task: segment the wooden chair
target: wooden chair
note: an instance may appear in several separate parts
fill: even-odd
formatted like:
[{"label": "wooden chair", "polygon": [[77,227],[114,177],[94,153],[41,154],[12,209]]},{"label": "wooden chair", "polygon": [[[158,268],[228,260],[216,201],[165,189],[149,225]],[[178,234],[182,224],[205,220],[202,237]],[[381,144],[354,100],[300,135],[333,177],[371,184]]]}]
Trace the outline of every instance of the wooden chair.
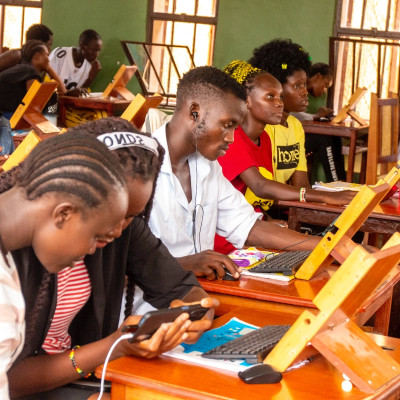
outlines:
[{"label": "wooden chair", "polygon": [[140,130],[145,121],[146,115],[150,108],[157,108],[162,101],[163,97],[157,93],[153,96],[142,96],[141,94],[137,94],[128,107],[120,117],[123,118],[133,123],[136,128]]},{"label": "wooden chair", "polygon": [[376,93],[371,93],[371,99],[370,118],[368,138],[367,163],[365,183],[371,185],[376,183],[379,176],[386,174],[392,167],[396,166],[398,155],[399,129],[399,99],[397,94],[391,93],[388,99],[378,98]]}]

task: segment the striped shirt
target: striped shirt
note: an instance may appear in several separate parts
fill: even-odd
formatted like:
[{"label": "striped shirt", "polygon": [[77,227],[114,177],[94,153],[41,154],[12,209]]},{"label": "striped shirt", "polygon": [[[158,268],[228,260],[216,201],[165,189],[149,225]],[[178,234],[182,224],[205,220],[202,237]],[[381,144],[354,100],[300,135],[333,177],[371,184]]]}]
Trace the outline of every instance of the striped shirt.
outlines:
[{"label": "striped shirt", "polygon": [[5,400],[9,399],[9,394],[7,374],[8,370],[22,349],[25,331],[25,304],[21,289],[17,271],[14,261],[10,253],[7,253],[4,258],[0,250],[0,399]]},{"label": "striped shirt", "polygon": [[71,322],[76,315],[81,309],[90,297],[91,291],[91,284],[88,272],[83,260],[76,263],[71,267],[65,268],[58,273],[57,282],[57,303],[55,312],[50,327],[43,345],[43,349],[49,354],[54,354],[63,352],[71,347],[71,339],[68,330]]}]

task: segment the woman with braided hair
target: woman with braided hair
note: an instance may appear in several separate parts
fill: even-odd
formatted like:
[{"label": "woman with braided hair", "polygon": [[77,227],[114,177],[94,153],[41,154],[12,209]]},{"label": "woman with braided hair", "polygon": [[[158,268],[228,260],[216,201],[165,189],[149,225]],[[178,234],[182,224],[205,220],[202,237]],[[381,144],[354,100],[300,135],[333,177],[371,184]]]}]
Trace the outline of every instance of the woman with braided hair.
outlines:
[{"label": "woman with braided hair", "polygon": [[[96,252],[85,257],[83,261],[91,282],[90,298],[64,326],[59,330],[57,305],[61,300],[57,288],[66,286],[65,279],[61,274],[53,275],[44,291],[44,304],[36,321],[35,329],[26,341],[22,354],[9,372],[10,390],[15,397],[26,399],[87,399],[97,388],[83,388],[84,383],[81,379],[74,385],[63,386],[80,378],[93,370],[104,361],[111,342],[121,335],[119,328],[119,317],[126,275],[130,283],[129,288],[136,284],[143,290],[146,301],[156,308],[180,305],[184,302],[197,302],[204,298],[201,304],[206,307],[215,306],[190,272],[184,271],[159,240],[152,235],[146,223],[150,212],[154,183],[162,162],[164,150],[149,134],[138,133],[130,122],[119,118],[107,118],[94,121],[72,128],[66,132],[65,136],[79,132],[89,136],[97,137],[108,146],[117,157],[125,172],[128,186],[129,202],[121,236],[109,244],[106,239],[98,243]],[[163,326],[148,340],[138,343],[121,342],[112,354],[112,359],[127,355],[134,355],[151,358],[174,347],[181,342],[194,342],[211,324],[213,309],[205,319],[191,323],[184,314],[169,326]],[[39,283],[45,280],[44,274],[29,275],[29,271],[41,265],[28,248],[14,252],[17,259],[30,261],[19,270],[22,283],[22,288],[28,309],[33,309],[38,301],[38,291],[33,289],[32,280]],[[76,362],[82,373],[77,373],[68,357],[73,346],[82,346],[74,351]],[[133,292],[128,291],[126,316],[131,314]],[[0,182],[8,180],[7,186],[14,184],[9,173],[0,175]],[[130,316],[124,323],[133,325],[137,323],[141,316]],[[46,382],[43,381],[42,370],[46,370]]]},{"label": "woman with braided hair", "polygon": [[249,63],[254,66],[270,73],[282,84],[282,96],[284,107],[281,121],[279,125],[266,124],[265,130],[271,138],[274,173],[274,180],[283,183],[289,183],[293,186],[300,189],[300,195],[296,198],[305,201],[316,201],[338,205],[348,204],[354,196],[354,192],[349,191],[337,192],[311,192],[308,178],[305,148],[305,135],[301,122],[291,115],[292,112],[302,112],[306,110],[308,104],[307,75],[311,66],[309,54],[298,44],[293,42],[289,39],[275,39],[255,49]]},{"label": "woman with braided hair", "polygon": [[[261,211],[266,214],[274,200],[298,200],[301,188],[274,180],[273,158],[270,137],[266,131],[266,125],[274,128],[281,123],[284,110],[284,104],[282,98],[282,85],[274,76],[244,61],[236,60],[227,65],[224,70],[246,88],[247,94],[247,111],[241,125],[234,131],[235,138],[224,156],[218,159],[223,171],[224,176],[241,192],[257,211]],[[325,192],[307,189],[307,200],[323,202],[328,200]],[[227,242],[217,235],[215,245],[216,250],[225,253],[231,252],[234,248]]]},{"label": "woman with braided hair", "polygon": [[[41,269],[48,275],[65,269],[71,270],[74,263],[86,255],[94,252],[98,241],[109,240],[120,235],[123,219],[126,213],[128,202],[127,188],[124,175],[114,156],[105,146],[94,139],[80,134],[74,134],[66,136],[57,136],[42,142],[34,149],[24,162],[23,166],[13,173],[10,182],[14,185],[0,195],[0,298],[2,321],[0,332],[0,398],[9,399],[9,392],[6,372],[21,350],[24,342],[24,319],[25,305],[22,297],[20,282],[16,268],[19,262],[11,252],[29,246],[41,265]],[[27,328],[28,335],[31,327],[28,323]],[[32,289],[38,290],[39,285]]]}]

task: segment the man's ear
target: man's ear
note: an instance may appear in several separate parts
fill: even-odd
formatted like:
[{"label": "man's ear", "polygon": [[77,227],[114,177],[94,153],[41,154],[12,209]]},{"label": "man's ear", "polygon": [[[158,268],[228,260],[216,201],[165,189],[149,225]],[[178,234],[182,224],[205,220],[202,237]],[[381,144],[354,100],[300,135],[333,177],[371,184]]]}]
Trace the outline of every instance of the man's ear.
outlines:
[{"label": "man's ear", "polygon": [[198,103],[192,102],[189,108],[190,116],[190,117],[194,122],[198,122],[200,120],[199,115],[199,113],[200,107]]},{"label": "man's ear", "polygon": [[58,229],[61,229],[64,225],[67,222],[71,220],[73,213],[74,215],[77,211],[77,207],[71,203],[67,202],[64,202],[57,205],[56,206],[53,211],[53,217],[55,224]]}]

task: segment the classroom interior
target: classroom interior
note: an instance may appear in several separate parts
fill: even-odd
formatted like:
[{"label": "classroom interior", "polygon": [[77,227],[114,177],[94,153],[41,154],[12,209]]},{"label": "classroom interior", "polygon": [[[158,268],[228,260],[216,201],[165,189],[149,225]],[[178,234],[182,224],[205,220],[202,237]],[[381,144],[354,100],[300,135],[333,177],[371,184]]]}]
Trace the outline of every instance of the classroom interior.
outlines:
[{"label": "classroom interior", "polygon": [[[352,242],[353,231],[348,221],[360,228],[363,237],[356,240],[382,248],[394,234],[391,245],[399,249],[400,215],[400,206],[398,194],[382,205],[378,204],[392,188],[390,182],[382,181],[387,191],[381,197],[381,192],[366,191],[360,198],[368,211],[363,220],[352,219],[350,210],[346,219],[339,220],[339,234],[329,231],[324,243],[326,253],[315,255],[316,264],[336,260],[344,267],[339,274],[331,264],[323,278],[315,278],[316,266],[306,272],[308,277],[287,283],[271,282],[261,284],[248,278],[241,284],[236,282],[199,280],[205,290],[221,302],[215,327],[227,322],[230,317],[236,316],[256,325],[266,319],[276,324],[296,322],[300,327],[265,360],[283,371],[302,355],[307,365],[284,375],[281,383],[266,385],[246,385],[239,380],[236,372],[220,371],[165,357],[150,361],[139,359],[119,360],[110,364],[107,378],[112,381],[111,399],[171,399],[180,398],[207,399],[244,399],[249,397],[279,399],[317,399],[324,391],[326,399],[397,399],[400,395],[400,266],[388,266],[395,255],[385,253],[382,259],[374,259]],[[247,60],[251,57],[253,49],[275,38],[289,38],[303,46],[310,54],[313,62],[330,62],[329,46],[337,16],[337,2],[329,0],[305,0],[298,2],[291,0],[218,0],[217,23],[212,54],[212,65],[221,68],[235,59]],[[76,46],[79,34],[89,28],[96,30],[102,37],[103,47],[99,56],[102,67],[91,87],[92,92],[103,92],[122,64],[130,65],[120,41],[149,41],[147,19],[149,2],[142,0],[43,0],[41,21],[54,32],[53,48],[60,46]],[[307,212],[307,205],[281,202],[282,209],[289,210],[289,228],[312,232],[317,218],[325,227],[342,216],[344,208],[315,207]],[[351,182],[358,182],[366,166],[363,154],[358,153],[352,161]],[[358,276],[354,267],[358,258],[363,257],[367,266],[362,276]],[[127,86],[133,95],[142,92],[138,82],[134,77]],[[303,355],[309,341],[322,357]],[[321,167],[313,173],[312,178],[318,180],[321,175]],[[357,275],[352,283],[346,278],[346,274]],[[399,85],[398,76],[390,89],[395,90]],[[95,373],[100,379],[102,371],[101,366]],[[350,130],[346,134],[349,140],[354,132]],[[346,169],[351,164],[346,156]],[[345,287],[346,292],[335,297]],[[352,386],[342,383],[351,380]],[[317,297],[323,287],[325,292]],[[309,380],[319,383],[310,385]],[[201,381],[211,380],[207,385]],[[296,335],[303,335],[300,341]],[[296,348],[292,353],[288,348]]]}]

